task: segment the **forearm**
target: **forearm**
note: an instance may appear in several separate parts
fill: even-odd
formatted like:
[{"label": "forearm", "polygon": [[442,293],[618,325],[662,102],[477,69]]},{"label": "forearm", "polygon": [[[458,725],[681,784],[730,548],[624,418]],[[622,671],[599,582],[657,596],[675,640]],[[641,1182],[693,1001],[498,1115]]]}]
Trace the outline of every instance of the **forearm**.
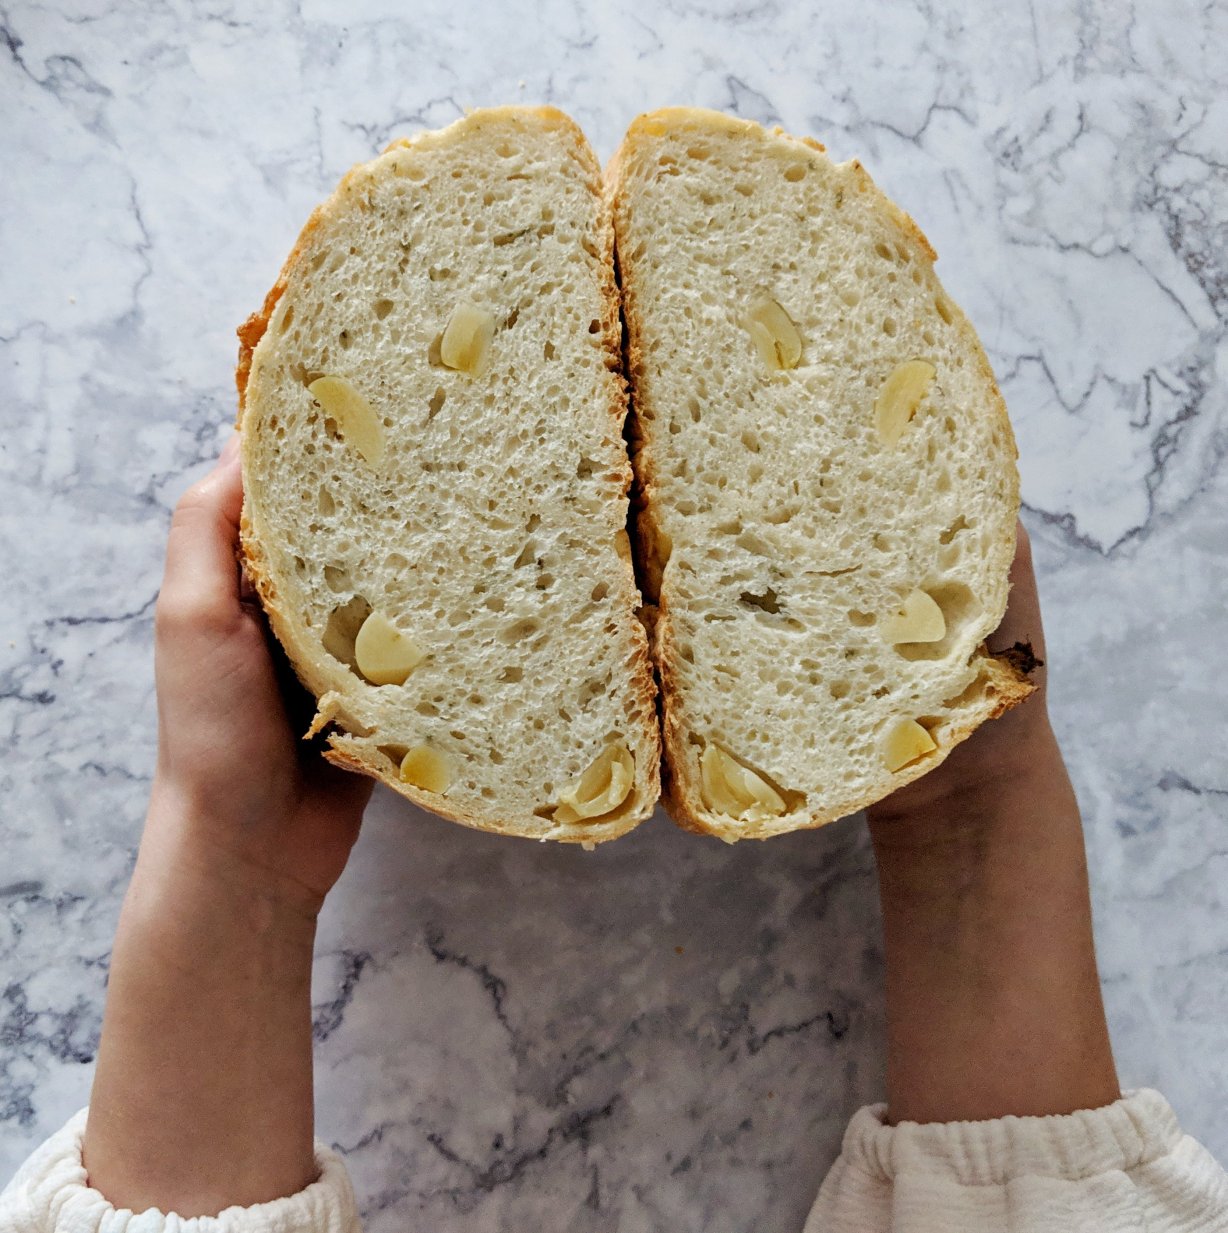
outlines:
[{"label": "forearm", "polygon": [[245,870],[217,867],[212,856],[182,845],[179,821],[151,816],[113,950],[106,1011],[85,1145],[85,1161],[91,1183],[113,1203],[139,1211],[154,1206],[186,1216],[215,1213],[232,1204],[248,1205],[295,1192],[314,1180],[310,986],[314,917],[277,898]]},{"label": "forearm", "polygon": [[982,785],[911,815],[887,807],[870,818],[879,866],[886,950],[889,1110],[892,1121],[976,1120],[1001,1116],[1061,1113],[1108,1104],[1119,1096],[1096,970],[1083,838],[1076,801],[1049,725],[1034,718],[1029,736],[1029,773]]}]

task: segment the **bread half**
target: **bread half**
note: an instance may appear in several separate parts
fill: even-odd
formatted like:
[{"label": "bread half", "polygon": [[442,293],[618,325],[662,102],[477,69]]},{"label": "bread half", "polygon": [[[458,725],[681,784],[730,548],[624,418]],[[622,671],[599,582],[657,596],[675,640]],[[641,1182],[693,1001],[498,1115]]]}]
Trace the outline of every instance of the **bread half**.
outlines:
[{"label": "bread half", "polygon": [[311,217],[262,309],[242,327],[238,370],[245,492],[242,541],[246,562],[278,638],[319,707],[311,731],[326,732],[329,760],[379,779],[425,808],[475,828],[532,838],[594,843],[615,838],[650,815],[659,792],[659,744],[652,677],[625,527],[631,472],[621,431],[626,412],[610,222],[597,163],[578,127],[554,109],[500,108],[473,112],[447,128],[393,144],[380,158],[352,170]]},{"label": "bread half", "polygon": [[672,108],[639,117],[606,173],[615,224],[632,391],[639,547],[646,601],[659,605],[653,647],[661,679],[667,807],[681,825],[732,841],[816,826],[861,808],[932,769],[979,725],[1025,697],[1033,688],[1011,662],[990,656],[982,644],[1004,615],[1019,499],[1013,435],[990,366],[972,329],[933,274],[934,252],[912,220],[881,193],[858,162],[834,165],[817,144],[716,113]]}]

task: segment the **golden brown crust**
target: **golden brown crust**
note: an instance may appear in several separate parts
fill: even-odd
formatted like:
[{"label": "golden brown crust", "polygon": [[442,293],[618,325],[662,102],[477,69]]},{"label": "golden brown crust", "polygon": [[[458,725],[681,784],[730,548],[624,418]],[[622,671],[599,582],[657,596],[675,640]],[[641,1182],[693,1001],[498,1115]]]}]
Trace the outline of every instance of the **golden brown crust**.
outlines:
[{"label": "golden brown crust", "polygon": [[240,343],[235,375],[238,398],[238,412],[235,427],[241,431],[248,382],[254,353],[284,292],[291,272],[298,263],[313,234],[324,217],[327,203],[313,210],[286,259],[275,282],[267,294],[260,309],[251,315],[236,330]]},{"label": "golden brown crust", "polygon": [[[272,629],[304,686],[322,703],[308,736],[332,727],[324,756],[332,763],[372,777],[427,810],[466,826],[496,833],[540,838],[551,824],[536,816],[510,818],[494,809],[467,812],[452,807],[446,798],[405,785],[394,771],[357,755],[343,743],[346,726],[343,702],[324,703],[331,686],[315,668],[318,649],[310,645],[281,604],[273,569],[252,527],[246,502],[241,520],[240,550],[245,568],[263,604]],[[620,300],[613,270],[614,229],[602,191],[600,166],[581,130],[563,112],[551,107],[500,107],[471,113],[448,128],[392,142],[384,152],[408,148],[428,151],[455,138],[457,128],[498,117],[524,117],[568,133],[576,162],[586,171],[598,214],[602,347],[612,389],[608,411],[614,440],[620,437],[627,414],[627,384],[621,368]],[[659,794],[659,733],[655,720],[656,689],[646,633],[639,620],[630,619],[629,673],[644,718],[640,727],[635,784],[630,798],[613,819],[588,821],[569,829],[555,826],[550,838],[560,842],[601,843],[622,835],[651,815]],[[279,302],[321,223],[340,207],[347,184],[366,164],[348,171],[330,198],[312,212],[260,309],[238,328],[240,344],[236,375],[239,398],[238,428],[243,429],[253,359]],[[629,556],[618,565],[619,584],[628,614],[634,615],[640,600]],[[622,466],[620,496],[626,496],[633,479],[629,461]],[[244,466],[250,461],[250,434],[244,434]]]},{"label": "golden brown crust", "polygon": [[[756,823],[732,821],[723,826],[705,815],[699,785],[697,759],[682,718],[682,692],[678,683],[668,596],[660,593],[661,572],[668,557],[668,543],[656,516],[654,471],[644,446],[648,434],[640,417],[644,402],[641,328],[636,306],[634,258],[616,245],[629,208],[628,182],[645,141],[684,129],[725,131],[754,140],[777,136],[807,151],[825,154],[824,146],[812,139],[791,137],[778,128],[769,132],[756,123],[695,108],[668,108],[637,117],[607,166],[605,188],[615,226],[617,267],[621,277],[625,324],[625,359],[630,382],[632,463],[636,480],[633,504],[645,596],[658,605],[652,649],[660,686],[659,704],[662,732],[662,803],[676,824],[686,830],[714,835],[728,842],[814,828],[862,809],[933,769],[979,726],[1021,702],[1036,689],[1019,661],[982,651],[979,664],[985,691],[981,712],[944,731],[942,748],[919,763],[901,770],[876,790],[836,801],[824,810],[812,809],[801,821],[795,812],[782,819]],[[857,192],[873,195],[877,206],[896,224],[900,239],[931,264],[938,256],[917,223],[882,192],[857,160],[843,166]],[[1006,408],[988,362],[969,322],[954,304],[950,305],[960,328],[982,366],[991,388],[991,410],[1008,441],[1014,457],[1017,451]],[[1018,507],[1018,474],[1008,497]]]}]

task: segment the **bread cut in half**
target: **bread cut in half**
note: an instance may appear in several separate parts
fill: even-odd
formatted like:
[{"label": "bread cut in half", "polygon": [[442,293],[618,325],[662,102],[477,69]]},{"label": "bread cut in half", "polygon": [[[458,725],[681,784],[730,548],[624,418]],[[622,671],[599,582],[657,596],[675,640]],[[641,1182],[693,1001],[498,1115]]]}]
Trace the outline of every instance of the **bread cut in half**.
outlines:
[{"label": "bread cut in half", "polygon": [[1026,696],[1033,688],[1009,660],[988,655],[983,642],[1004,615],[1019,498],[1013,435],[993,374],[975,334],[933,275],[935,254],[912,220],[882,194],[857,162],[834,165],[818,144],[715,113],[672,108],[638,118],[608,169],[632,388],[639,549],[646,600],[659,606],[653,643],[662,689],[666,805],[679,824],[733,841],[816,826],[870,804],[938,765],[976,727]]},{"label": "bread cut in half", "polygon": [[240,331],[239,391],[244,479],[243,552],[274,631],[319,707],[311,730],[326,732],[330,761],[376,777],[425,808],[475,828],[533,838],[594,843],[620,836],[651,813],[659,792],[659,744],[652,677],[625,527],[631,473],[622,432],[626,409],[610,222],[595,158],[576,125],[553,109],[502,108],[473,112],[445,129],[395,143],[380,158],[352,170],[309,220],[263,308]]}]

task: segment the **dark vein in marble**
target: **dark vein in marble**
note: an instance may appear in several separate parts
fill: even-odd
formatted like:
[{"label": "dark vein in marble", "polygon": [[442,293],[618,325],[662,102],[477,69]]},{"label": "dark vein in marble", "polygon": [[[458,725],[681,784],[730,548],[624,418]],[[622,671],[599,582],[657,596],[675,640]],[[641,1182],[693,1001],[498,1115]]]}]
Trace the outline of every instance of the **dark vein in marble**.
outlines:
[{"label": "dark vein in marble", "polygon": [[47,619],[42,623],[50,629],[60,625],[72,627],[91,625],[101,625],[118,624],[143,618],[149,616],[159,596],[156,591],[152,596],[135,608],[125,612],[110,614],[69,615]]},{"label": "dark vein in marble", "polygon": [[1228,797],[1228,788],[1222,788],[1196,784],[1180,773],[1168,770],[1163,775],[1156,785],[1162,792],[1179,791],[1198,796],[1217,796]]},{"label": "dark vein in marble", "polygon": [[506,982],[492,972],[486,964],[474,960],[462,953],[447,949],[444,945],[444,936],[441,930],[428,928],[425,937],[427,947],[437,964],[451,965],[472,973],[478,977],[484,989],[490,997],[496,1017],[500,1023],[509,1033],[514,1034],[505,1012],[505,1002],[507,994]]},{"label": "dark vein in marble", "polygon": [[571,1113],[561,1122],[550,1127],[540,1144],[520,1151],[498,1155],[487,1164],[479,1164],[467,1159],[451,1148],[443,1136],[437,1132],[429,1132],[425,1138],[445,1160],[462,1168],[471,1176],[471,1187],[448,1187],[437,1193],[459,1195],[474,1190],[488,1193],[499,1187],[515,1182],[530,1167],[545,1160],[558,1148],[574,1143],[589,1145],[591,1127],[612,1116],[620,1098],[616,1096],[601,1105]]},{"label": "dark vein in marble", "polygon": [[101,1024],[94,1007],[80,996],[67,1011],[37,1010],[30,1008],[27,994],[20,983],[15,982],[8,985],[0,996],[0,1122],[15,1122],[23,1128],[33,1125],[36,1115],[33,1100],[36,1082],[18,1081],[11,1078],[10,1067],[18,1058],[27,1059],[33,1054],[44,1054],[51,1061],[69,1064],[90,1064],[95,1058]]},{"label": "dark vein in marble", "polygon": [[41,895],[44,885],[41,881],[33,880],[15,882],[5,886],[0,886],[0,898],[11,898],[34,899]]},{"label": "dark vein in marble", "polygon": [[343,950],[340,954],[342,965],[341,980],[335,996],[316,1010],[313,1020],[313,1038],[318,1044],[326,1041],[342,1024],[346,1011],[352,1001],[363,973],[372,960],[371,954],[365,951]]},{"label": "dark vein in marble", "polygon": [[772,1028],[761,1034],[751,1034],[747,1041],[748,1054],[755,1055],[776,1040],[795,1035],[803,1034],[820,1025],[825,1025],[829,1036],[834,1040],[840,1041],[848,1031],[849,1017],[846,1011],[827,1010],[793,1024],[785,1024]]},{"label": "dark vein in marble", "polygon": [[33,693],[25,693],[20,686],[6,686],[0,688],[0,702],[13,701],[35,706],[48,706],[55,702],[57,695],[49,690],[39,690]]},{"label": "dark vein in marble", "polygon": [[725,76],[725,84],[729,92],[728,108],[739,116],[768,126],[781,124],[781,117],[768,97],[750,86],[738,77],[730,74]]}]

